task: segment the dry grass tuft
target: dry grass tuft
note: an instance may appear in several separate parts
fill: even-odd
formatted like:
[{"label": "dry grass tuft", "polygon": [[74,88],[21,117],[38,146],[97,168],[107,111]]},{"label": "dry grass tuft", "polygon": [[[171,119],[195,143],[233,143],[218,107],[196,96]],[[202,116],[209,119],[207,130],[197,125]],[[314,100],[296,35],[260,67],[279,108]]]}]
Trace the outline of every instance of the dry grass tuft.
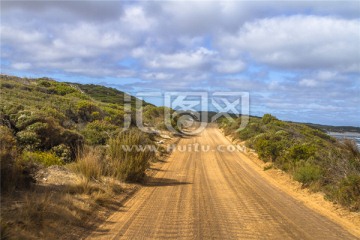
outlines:
[{"label": "dry grass tuft", "polygon": [[75,163],[69,165],[69,168],[77,173],[79,173],[83,175],[87,180],[100,180],[101,178],[104,174],[104,164],[102,158],[101,150],[97,148],[89,148],[89,149],[85,151],[82,155],[83,156],[78,157]]}]

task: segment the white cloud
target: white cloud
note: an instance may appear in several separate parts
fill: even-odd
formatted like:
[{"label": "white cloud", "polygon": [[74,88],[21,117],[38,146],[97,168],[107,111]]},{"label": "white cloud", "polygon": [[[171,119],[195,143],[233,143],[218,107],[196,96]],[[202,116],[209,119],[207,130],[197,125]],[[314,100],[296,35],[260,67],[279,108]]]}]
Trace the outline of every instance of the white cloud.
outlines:
[{"label": "white cloud", "polygon": [[204,48],[200,48],[196,50],[188,52],[181,52],[170,54],[162,54],[148,61],[147,65],[152,68],[159,68],[180,69],[184,69],[199,68],[205,64],[210,61],[215,52]]},{"label": "white cloud", "polygon": [[226,60],[224,61],[219,61],[219,62],[215,67],[216,71],[220,72],[221,73],[236,73],[240,72],[244,70],[246,66],[245,63],[239,60]]},{"label": "white cloud", "polygon": [[25,70],[30,69],[32,65],[30,63],[26,63],[21,62],[17,63],[12,64],[12,67],[17,70]]},{"label": "white cloud", "polygon": [[117,29],[114,29],[115,26],[105,26],[97,24],[85,23],[81,23],[76,25],[68,25],[64,26],[59,32],[57,36],[63,43],[69,46],[75,46],[79,47],[82,46],[98,48],[107,48],[118,47],[131,46],[131,39],[128,39],[126,35]]},{"label": "white cloud", "polygon": [[144,9],[139,6],[132,6],[127,8],[126,7],[124,14],[121,19],[123,25],[128,26],[137,30],[138,31],[142,31],[149,30],[155,22],[155,21],[145,14]]},{"label": "white cloud", "polygon": [[159,72],[153,72],[151,73],[146,73],[142,76],[146,79],[161,80],[167,80],[171,79],[176,75],[167,73]]},{"label": "white cloud", "polygon": [[293,68],[334,68],[341,69],[352,65],[360,61],[360,52],[359,45],[360,39],[359,20],[348,20],[328,17],[296,15],[298,16],[280,17],[268,18],[246,23],[234,36],[230,34],[219,37],[219,45],[222,51],[226,52],[232,55],[247,52],[256,60],[276,67]]},{"label": "white cloud", "polygon": [[305,79],[300,80],[299,85],[301,86],[310,87],[314,87],[318,85],[317,81],[313,79],[309,79],[305,78]]},{"label": "white cloud", "polygon": [[338,73],[333,71],[320,71],[319,73],[318,71],[317,78],[320,80],[327,81],[332,80],[338,76]]},{"label": "white cloud", "polygon": [[36,30],[28,29],[23,29],[5,25],[1,25],[0,29],[1,39],[2,42],[8,42],[14,44],[22,44],[37,43],[42,42],[46,40],[46,35]]}]

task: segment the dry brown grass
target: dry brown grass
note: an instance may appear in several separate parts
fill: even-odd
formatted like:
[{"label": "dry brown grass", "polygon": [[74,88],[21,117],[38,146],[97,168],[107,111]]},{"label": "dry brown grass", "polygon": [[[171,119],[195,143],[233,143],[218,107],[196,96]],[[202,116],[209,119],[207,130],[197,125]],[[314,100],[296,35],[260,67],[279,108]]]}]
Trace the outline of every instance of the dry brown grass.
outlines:
[{"label": "dry brown grass", "polygon": [[101,182],[90,181],[84,177],[72,185],[58,186],[38,186],[31,191],[19,192],[19,196],[8,196],[3,199],[1,212],[1,239],[57,239],[65,234],[68,239],[76,239],[81,235],[92,229],[91,219],[97,219],[100,223],[103,219],[98,214],[99,211],[105,212],[119,208],[121,204],[118,197],[125,195],[124,189],[119,181],[110,178],[106,178]]},{"label": "dry brown grass", "polygon": [[83,154],[81,156],[77,157],[77,159],[75,163],[69,165],[69,168],[75,172],[78,173],[82,174],[87,180],[100,180],[101,178],[104,174],[104,162],[102,158],[102,154],[100,149],[98,148],[88,148],[90,149],[85,150]]}]

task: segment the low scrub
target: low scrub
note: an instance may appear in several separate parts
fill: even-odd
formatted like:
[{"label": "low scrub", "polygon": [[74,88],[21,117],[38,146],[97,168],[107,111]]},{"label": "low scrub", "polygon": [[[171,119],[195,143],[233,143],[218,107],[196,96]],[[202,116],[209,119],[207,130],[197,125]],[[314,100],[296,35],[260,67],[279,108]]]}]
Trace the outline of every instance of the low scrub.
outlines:
[{"label": "low scrub", "polygon": [[342,180],[339,185],[336,195],[337,200],[342,204],[354,210],[360,210],[360,175],[350,175]]},{"label": "low scrub", "polygon": [[46,167],[54,165],[63,165],[64,163],[55,153],[51,152],[36,152],[24,151],[21,157],[23,161],[28,162],[32,162],[41,164]]},{"label": "low scrub", "polygon": [[339,141],[323,132],[303,124],[292,123],[281,121],[269,114],[265,114],[262,118],[257,118],[251,117],[248,125],[245,129],[238,131],[241,122],[240,118],[230,122],[224,118],[218,123],[224,130],[225,134],[241,140],[246,141],[246,146],[253,148],[264,162],[271,162],[274,166],[283,170],[293,175],[294,179],[302,183],[304,187],[309,187],[313,190],[319,190],[324,191],[328,198],[354,210],[360,210],[359,206],[360,198],[359,186],[360,172],[360,155],[359,150],[354,142],[350,140]]},{"label": "low scrub", "polygon": [[314,182],[315,182],[321,179],[322,175],[322,171],[321,171],[320,167],[313,165],[309,164],[311,163],[306,163],[306,164],[297,168],[296,169],[294,173],[294,179],[304,184],[304,186],[307,186]]}]

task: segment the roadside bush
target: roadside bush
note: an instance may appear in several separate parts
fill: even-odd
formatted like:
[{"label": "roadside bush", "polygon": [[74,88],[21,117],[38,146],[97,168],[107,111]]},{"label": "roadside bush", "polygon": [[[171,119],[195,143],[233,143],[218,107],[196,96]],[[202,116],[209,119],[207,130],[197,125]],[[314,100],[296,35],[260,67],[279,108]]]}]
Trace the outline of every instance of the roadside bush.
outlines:
[{"label": "roadside bush", "polygon": [[350,175],[342,180],[339,185],[339,188],[337,194],[337,198],[340,203],[351,208],[353,210],[360,210],[360,175]]},{"label": "roadside bush", "polygon": [[53,165],[63,165],[64,163],[62,160],[53,153],[51,152],[36,152],[24,151],[21,157],[23,161],[28,162],[32,162],[39,163],[47,167]]},{"label": "roadside bush", "polygon": [[145,175],[145,171],[149,166],[149,161],[155,159],[155,152],[148,148],[153,144],[148,135],[144,133],[137,129],[131,129],[121,133],[115,138],[109,139],[109,157],[110,155],[109,170],[110,174],[114,175],[120,179],[125,181],[140,182],[144,179]]},{"label": "roadside bush", "polygon": [[315,155],[316,149],[316,147],[312,145],[308,144],[300,144],[302,145],[296,144],[298,145],[294,145],[288,150],[287,157],[293,161],[306,160]]},{"label": "roadside bush", "polygon": [[320,168],[320,167],[313,165],[309,163],[305,163],[304,165],[297,168],[294,173],[294,179],[297,181],[301,182],[304,186],[308,186],[313,182],[320,180],[320,179],[322,176],[322,172]]},{"label": "roadside bush", "polygon": [[282,154],[285,149],[287,149],[288,145],[291,144],[285,137],[284,139],[281,135],[277,135],[272,133],[270,134],[261,134],[253,138],[251,142],[252,142],[252,146],[257,152],[262,160],[266,162],[267,161],[271,161],[275,162]]},{"label": "roadside bush", "polygon": [[[260,127],[260,124],[256,123],[250,123],[246,128],[238,132],[238,135],[241,140],[247,140],[255,136],[264,132]],[[236,129],[238,128],[237,126]]]}]

